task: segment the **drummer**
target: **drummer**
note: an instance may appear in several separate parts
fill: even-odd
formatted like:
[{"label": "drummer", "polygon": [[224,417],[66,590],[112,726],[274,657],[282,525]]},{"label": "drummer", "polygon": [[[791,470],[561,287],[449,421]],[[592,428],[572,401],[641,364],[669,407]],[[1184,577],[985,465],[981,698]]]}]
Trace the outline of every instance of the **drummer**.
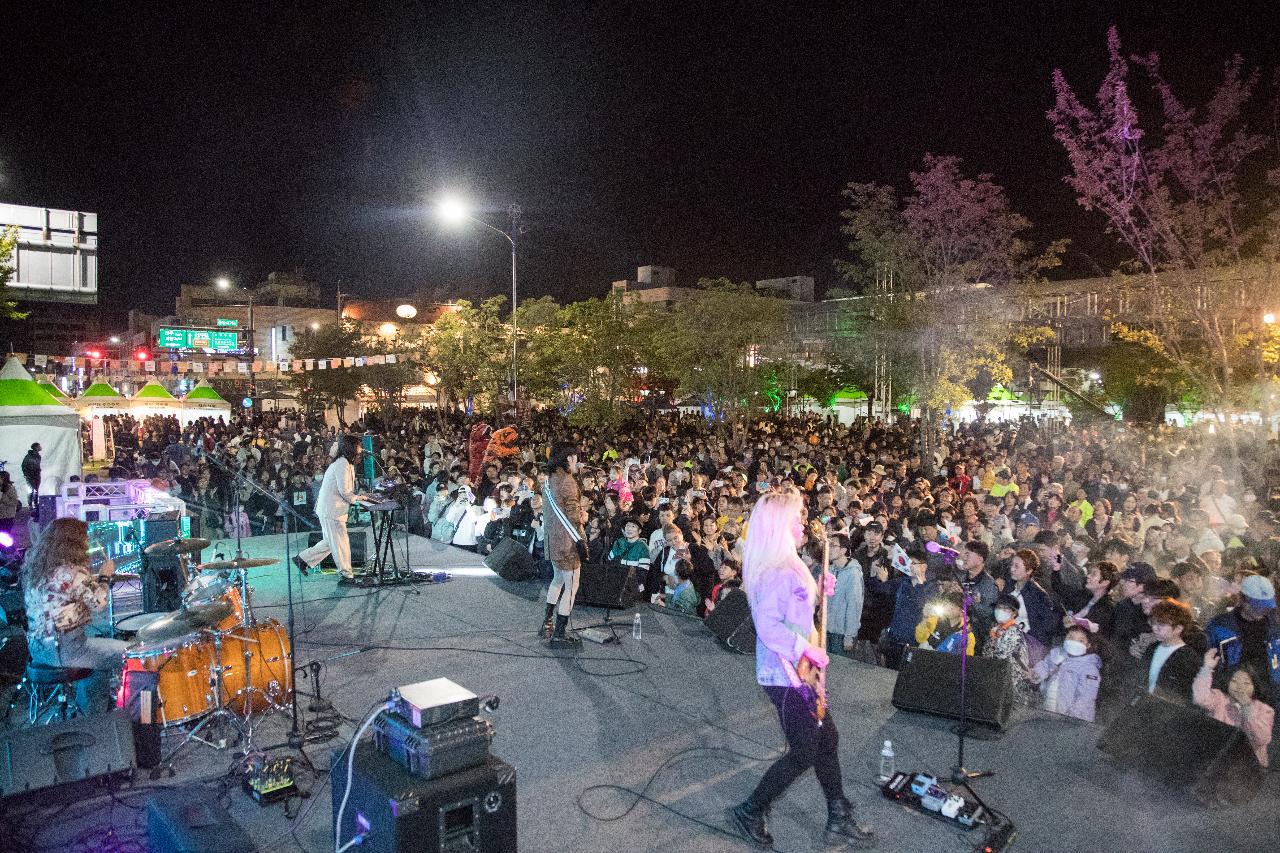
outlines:
[{"label": "drummer", "polygon": [[110,579],[115,570],[114,563],[108,558],[95,575],[90,568],[88,528],[85,522],[72,518],[58,518],[48,525],[25,557],[25,602],[28,625],[28,642],[32,664],[60,667],[82,667],[94,670],[93,675],[77,684],[79,708],[88,712],[107,711],[112,703],[112,676],[119,671],[126,643],[117,640],[87,636],[86,629],[96,612],[107,606]]}]

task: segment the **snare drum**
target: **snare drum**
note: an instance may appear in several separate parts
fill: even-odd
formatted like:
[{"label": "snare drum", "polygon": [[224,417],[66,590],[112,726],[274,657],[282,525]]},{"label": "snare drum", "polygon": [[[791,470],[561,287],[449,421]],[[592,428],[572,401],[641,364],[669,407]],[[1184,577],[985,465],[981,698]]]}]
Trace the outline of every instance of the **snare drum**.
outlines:
[{"label": "snare drum", "polygon": [[[224,669],[223,676],[228,706],[239,713],[264,710],[270,703],[285,704],[292,694],[292,661],[290,641],[284,628],[276,620],[271,619],[250,628],[237,631],[223,637],[221,656]],[[246,673],[246,647],[249,653]]]},{"label": "snare drum", "polygon": [[119,703],[120,707],[132,707],[132,701],[141,690],[152,690],[158,701],[160,722],[166,726],[176,725],[202,716],[213,708],[210,667],[213,663],[213,644],[197,634],[192,634],[173,640],[135,645],[125,650],[123,683]]},{"label": "snare drum", "polygon": [[226,632],[243,623],[244,611],[240,590],[232,579],[218,576],[214,573],[206,573],[192,579],[185,587],[182,595],[183,607],[200,626]]}]

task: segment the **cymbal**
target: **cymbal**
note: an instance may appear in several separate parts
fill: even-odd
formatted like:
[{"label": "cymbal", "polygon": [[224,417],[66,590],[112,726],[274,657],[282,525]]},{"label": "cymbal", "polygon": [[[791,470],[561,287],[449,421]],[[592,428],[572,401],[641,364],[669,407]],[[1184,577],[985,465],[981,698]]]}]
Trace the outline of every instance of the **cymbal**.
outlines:
[{"label": "cymbal", "polygon": [[151,544],[144,549],[145,554],[152,556],[196,553],[209,547],[211,541],[201,538],[191,537],[184,539],[178,538],[165,540]]},{"label": "cymbal", "polygon": [[258,567],[276,564],[280,560],[265,558],[241,558],[229,560],[203,563],[193,567],[200,571],[233,571],[241,569]]},{"label": "cymbal", "polygon": [[184,610],[179,610],[168,613],[138,629],[136,634],[140,642],[155,642],[175,639],[193,633],[210,624],[204,614],[193,614]]}]

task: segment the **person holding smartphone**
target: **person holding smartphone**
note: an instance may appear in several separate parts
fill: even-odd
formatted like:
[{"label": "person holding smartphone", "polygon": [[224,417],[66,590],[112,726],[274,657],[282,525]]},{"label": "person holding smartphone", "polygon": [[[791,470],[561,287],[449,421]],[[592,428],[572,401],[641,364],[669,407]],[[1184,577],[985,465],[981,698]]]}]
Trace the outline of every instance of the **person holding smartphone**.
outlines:
[{"label": "person holding smartphone", "polygon": [[95,713],[108,711],[112,698],[112,678],[121,667],[126,643],[113,639],[87,636],[86,630],[94,615],[107,607],[110,580],[115,570],[114,563],[106,558],[96,573],[91,568],[87,524],[75,518],[58,518],[49,524],[26,555],[24,564],[25,590],[24,594],[28,623],[27,638],[32,664],[49,667],[81,667],[93,670],[92,676],[77,683],[77,703],[84,712]]}]

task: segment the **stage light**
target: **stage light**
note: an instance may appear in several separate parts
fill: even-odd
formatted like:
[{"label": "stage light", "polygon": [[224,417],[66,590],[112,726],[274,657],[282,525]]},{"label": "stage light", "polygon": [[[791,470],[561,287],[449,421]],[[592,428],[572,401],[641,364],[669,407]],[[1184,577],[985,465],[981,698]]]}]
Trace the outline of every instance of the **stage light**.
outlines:
[{"label": "stage light", "polygon": [[9,533],[4,531],[0,531],[0,547],[7,548],[12,548],[15,542],[13,536]]},{"label": "stage light", "polygon": [[148,351],[144,349],[139,349],[135,354],[135,359],[139,361],[146,361],[150,360],[150,356]]}]

